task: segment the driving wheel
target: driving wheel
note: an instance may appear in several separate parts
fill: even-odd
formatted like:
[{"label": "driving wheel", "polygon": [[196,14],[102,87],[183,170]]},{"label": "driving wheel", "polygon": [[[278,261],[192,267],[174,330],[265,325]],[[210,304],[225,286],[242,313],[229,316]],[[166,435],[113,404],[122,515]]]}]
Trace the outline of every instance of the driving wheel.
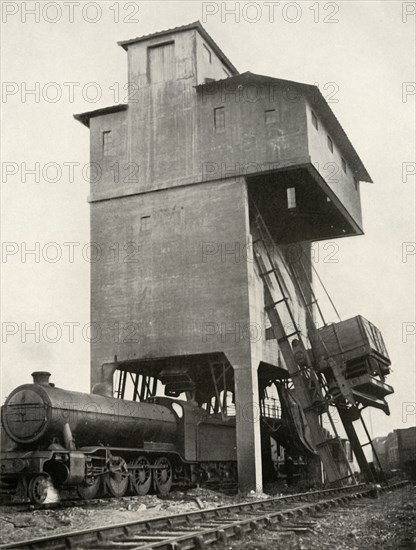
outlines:
[{"label": "driving wheel", "polygon": [[99,494],[101,486],[101,477],[98,476],[93,478],[93,481],[89,483],[85,481],[81,484],[77,486],[77,492],[80,498],[87,500],[97,498]]},{"label": "driving wheel", "polygon": [[151,486],[152,478],[152,474],[149,460],[145,456],[140,456],[133,461],[131,465],[135,467],[131,471],[131,479],[133,488],[136,494],[140,496],[144,496],[148,493]]},{"label": "driving wheel", "polygon": [[173,476],[173,471],[172,466],[169,460],[165,457],[160,457],[155,461],[154,480],[154,487],[157,493],[165,497],[169,492],[172,486]]},{"label": "driving wheel", "polygon": [[121,497],[125,495],[127,491],[129,483],[129,474],[127,464],[125,460],[121,457],[117,456],[112,456],[110,460],[109,468],[109,472],[106,477],[106,483],[108,491],[112,497]]}]

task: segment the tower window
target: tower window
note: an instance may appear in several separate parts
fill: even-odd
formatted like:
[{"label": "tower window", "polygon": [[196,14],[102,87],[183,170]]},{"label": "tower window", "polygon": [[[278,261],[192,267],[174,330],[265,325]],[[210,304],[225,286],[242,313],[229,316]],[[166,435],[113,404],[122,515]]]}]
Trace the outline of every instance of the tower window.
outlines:
[{"label": "tower window", "polygon": [[346,162],[344,158],[341,158],[342,168],[345,174],[347,171],[347,166]]},{"label": "tower window", "polygon": [[113,148],[112,135],[111,131],[106,131],[102,132],[102,143],[103,155],[105,156],[109,156],[113,154]]},{"label": "tower window", "polygon": [[313,111],[312,112],[312,123],[314,127],[318,130],[319,128],[318,118],[317,117]]},{"label": "tower window", "polygon": [[328,147],[332,154],[333,152],[333,142],[330,136],[328,134],[327,139],[327,141]]},{"label": "tower window", "polygon": [[277,122],[277,113],[275,109],[271,109],[273,110],[266,110],[265,113],[265,123],[268,124],[274,123]]},{"label": "tower window", "polygon": [[225,109],[224,107],[214,108],[214,124],[215,130],[217,133],[221,133],[225,131]]},{"label": "tower window", "polygon": [[205,58],[210,64],[212,61],[212,56],[211,52],[208,47],[204,44],[203,43],[204,53]]},{"label": "tower window", "polygon": [[354,177],[354,185],[356,190],[358,191],[359,187],[359,180],[358,182],[357,178]]},{"label": "tower window", "polygon": [[151,217],[149,216],[143,216],[142,218],[141,216],[140,227],[140,231],[143,232],[147,232],[151,230]]},{"label": "tower window", "polygon": [[149,47],[148,50],[148,65],[150,82],[154,83],[173,80],[175,77],[175,53],[174,42],[169,42]]},{"label": "tower window", "polygon": [[296,208],[296,191],[294,187],[290,187],[292,188],[287,188],[287,208],[290,209]]}]

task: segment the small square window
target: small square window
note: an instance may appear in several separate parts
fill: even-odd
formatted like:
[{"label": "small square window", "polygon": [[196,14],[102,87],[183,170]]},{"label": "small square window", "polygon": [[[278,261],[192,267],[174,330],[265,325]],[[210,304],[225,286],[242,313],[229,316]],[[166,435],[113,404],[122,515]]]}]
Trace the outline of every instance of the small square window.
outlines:
[{"label": "small square window", "polygon": [[151,230],[151,217],[149,216],[143,216],[142,218],[141,216],[140,231],[143,232],[147,232]]},{"label": "small square window", "polygon": [[112,136],[111,131],[103,131],[102,134],[102,143],[103,155],[105,156],[109,156],[113,154],[113,149]]},{"label": "small square window", "polygon": [[221,133],[225,131],[225,109],[224,107],[214,108],[214,124],[215,130],[217,133]]},{"label": "small square window", "polygon": [[210,49],[204,44],[203,43],[204,53],[205,58],[210,64],[212,61],[212,55]]},{"label": "small square window", "polygon": [[271,109],[273,110],[266,110],[265,113],[265,123],[268,124],[274,123],[277,122],[277,113],[275,109]]},{"label": "small square window", "polygon": [[331,152],[332,154],[333,152],[333,142],[330,136],[327,136],[327,141],[328,147]]},{"label": "small square window", "polygon": [[319,128],[318,118],[317,117],[313,111],[312,112],[312,123],[314,127],[318,130]]},{"label": "small square window", "polygon": [[287,208],[290,209],[296,208],[296,191],[294,187],[290,187],[292,188],[287,188]]},{"label": "small square window", "polygon": [[346,162],[344,158],[341,158],[342,168],[345,174],[346,172],[347,174],[347,166]]}]

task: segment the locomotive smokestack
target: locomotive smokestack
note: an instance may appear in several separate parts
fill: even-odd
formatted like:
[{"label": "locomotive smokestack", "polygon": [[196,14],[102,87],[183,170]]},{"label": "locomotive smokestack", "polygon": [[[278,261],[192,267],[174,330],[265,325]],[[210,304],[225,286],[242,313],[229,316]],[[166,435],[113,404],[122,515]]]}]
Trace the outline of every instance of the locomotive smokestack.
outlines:
[{"label": "locomotive smokestack", "polygon": [[49,385],[49,379],[51,375],[52,374],[46,371],[36,371],[32,373],[33,381],[34,384],[47,385]]}]

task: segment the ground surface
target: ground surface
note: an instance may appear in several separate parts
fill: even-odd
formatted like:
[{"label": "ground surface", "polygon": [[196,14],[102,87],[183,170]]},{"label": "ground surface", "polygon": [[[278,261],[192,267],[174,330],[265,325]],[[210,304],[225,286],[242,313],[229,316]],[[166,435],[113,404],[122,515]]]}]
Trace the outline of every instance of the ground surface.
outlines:
[{"label": "ground surface", "polygon": [[[288,524],[286,528],[276,527],[280,531],[262,530],[244,539],[244,550],[377,550],[381,548],[385,550],[416,550],[416,487],[411,486],[391,493],[384,494],[377,499],[364,499],[356,505],[350,505],[298,520],[304,523],[302,532],[294,533]],[[44,510],[23,509],[4,505],[0,507],[0,543],[5,543],[54,534],[67,532],[74,528],[84,529],[171,514],[196,510],[201,506],[213,507],[237,501],[237,497],[230,497],[209,491],[195,489],[186,493],[174,493],[164,500],[154,496],[126,498],[115,501],[102,500],[92,502],[82,507],[77,506],[62,509]],[[227,549],[236,550],[243,546],[240,540],[223,546],[223,550]]]},{"label": "ground surface", "polygon": [[0,506],[0,544],[7,543],[63,533],[76,529],[86,529],[108,525],[140,520],[184,512],[199,510],[201,506],[208,508],[227,504],[236,501],[236,497],[229,497],[220,493],[202,489],[195,489],[185,492],[174,492],[164,499],[159,498],[153,494],[142,497],[127,497],[116,500],[102,499],[88,502],[83,506],[77,506],[60,509],[28,509],[35,507],[4,505]]},{"label": "ground surface", "polygon": [[[416,550],[416,487],[411,486],[389,493],[385,493],[377,499],[364,499],[355,504],[334,508],[324,513],[306,517],[298,520],[304,524],[305,533],[298,534],[291,532],[288,526],[284,533],[280,531],[262,530],[244,540],[244,550],[394,550]],[[241,541],[221,547],[225,549],[237,550],[242,548]]]}]

